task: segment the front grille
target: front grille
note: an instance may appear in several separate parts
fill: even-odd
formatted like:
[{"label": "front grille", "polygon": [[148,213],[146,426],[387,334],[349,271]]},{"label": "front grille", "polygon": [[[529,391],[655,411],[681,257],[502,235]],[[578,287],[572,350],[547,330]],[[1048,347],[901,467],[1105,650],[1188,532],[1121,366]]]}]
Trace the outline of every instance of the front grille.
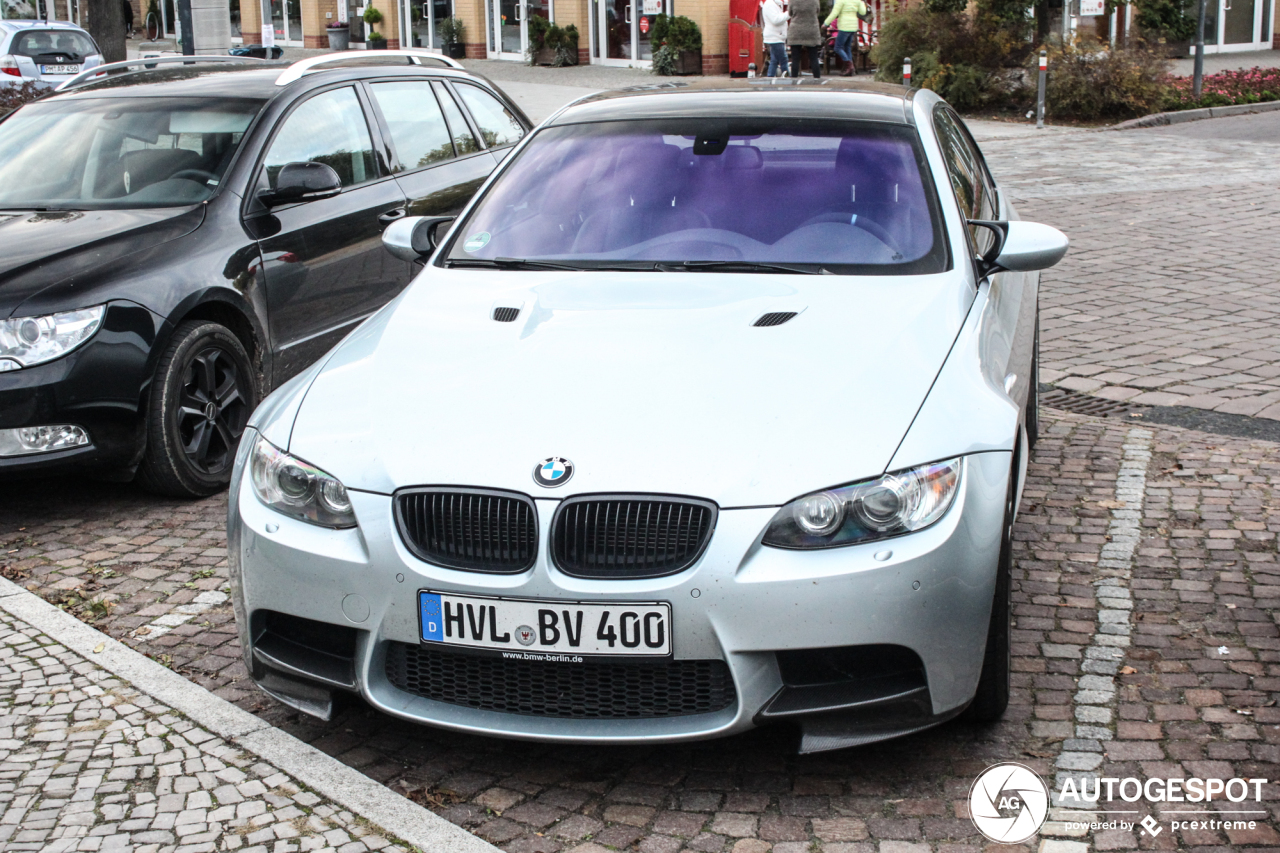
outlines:
[{"label": "front grille", "polygon": [[415,489],[397,493],[394,506],[397,525],[404,543],[415,556],[427,562],[451,568],[490,573],[519,573],[534,565],[537,551],[537,518],[532,498],[518,493],[448,487]]},{"label": "front grille", "polygon": [[721,660],[690,660],[651,662],[585,662],[578,664],[515,660],[464,654],[392,641],[387,648],[386,675],[391,684],[400,690],[431,700],[482,710],[531,716],[585,719],[643,719],[692,715],[719,711],[736,703],[736,692],[727,665]]},{"label": "front grille", "polygon": [[616,579],[655,577],[682,571],[697,561],[714,530],[717,512],[716,504],[695,499],[626,495],[602,495],[568,499],[560,505],[553,520],[551,556],[559,570],[573,576]]},{"label": "front grille", "polygon": [[493,311],[493,319],[498,322],[513,322],[518,316],[521,308],[511,307],[496,307]]}]

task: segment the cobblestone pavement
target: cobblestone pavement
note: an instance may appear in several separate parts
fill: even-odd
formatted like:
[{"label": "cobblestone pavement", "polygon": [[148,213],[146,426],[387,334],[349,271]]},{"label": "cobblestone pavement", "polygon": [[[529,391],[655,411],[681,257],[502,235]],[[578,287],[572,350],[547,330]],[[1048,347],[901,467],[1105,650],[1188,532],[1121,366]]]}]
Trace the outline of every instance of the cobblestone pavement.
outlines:
[{"label": "cobblestone pavement", "polygon": [[133,851],[137,853],[237,851],[244,853],[297,853],[301,851],[337,851],[355,853],[404,850],[374,832],[356,816],[335,807],[274,768],[235,748],[22,622],[0,612],[0,851]]},{"label": "cobblestone pavement", "polygon": [[[1175,129],[1058,133],[1049,144],[1020,138],[991,139],[982,143],[994,172],[1010,191],[1023,218],[1051,223],[1069,234],[1073,246],[1062,263],[1044,275],[1041,328],[1042,380],[1106,398],[1160,406],[1185,406],[1280,419],[1280,269],[1274,261],[1280,254],[1280,171],[1280,112],[1246,119],[1269,121],[1277,128],[1270,141],[1192,138]],[[1236,118],[1194,122],[1197,134]]]},{"label": "cobblestone pavement", "polygon": [[[984,846],[967,817],[965,798],[975,775],[991,762],[1018,759],[1049,778],[1066,774],[1275,776],[1280,744],[1280,641],[1277,637],[1280,445],[1047,411],[1017,526],[1015,692],[1005,722],[986,729],[955,723],[887,745],[799,758],[787,729],[769,729],[711,743],[647,748],[551,747],[448,734],[382,717],[353,702],[329,724],[317,724],[271,702],[247,684],[225,595],[224,497],[184,503],[146,496],[128,486],[47,480],[0,494],[0,571],[244,707],[511,851],[774,853],[976,853]],[[1273,144],[1195,143],[1135,131],[1058,133],[1052,144],[994,133],[984,146],[1026,217],[1060,224],[1074,237],[1074,251],[1044,282],[1042,346],[1046,378],[1093,393],[1201,397],[1195,404],[1272,406],[1275,323],[1269,321],[1277,281],[1266,215],[1276,212]],[[1167,831],[1153,839],[1128,830],[1079,836],[1055,813],[1043,832],[1041,853],[1083,853],[1084,849],[1276,847],[1274,786],[1267,786],[1264,818],[1249,832]]]}]

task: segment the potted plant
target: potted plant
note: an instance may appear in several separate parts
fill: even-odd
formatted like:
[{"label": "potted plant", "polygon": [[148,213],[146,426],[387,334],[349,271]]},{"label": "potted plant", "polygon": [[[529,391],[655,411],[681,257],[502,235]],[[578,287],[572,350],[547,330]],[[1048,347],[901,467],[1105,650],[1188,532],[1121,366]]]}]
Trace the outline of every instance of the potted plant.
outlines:
[{"label": "potted plant", "polygon": [[697,23],[688,17],[661,14],[654,17],[651,32],[652,44],[657,46],[653,58],[653,72],[664,76],[702,74],[702,37]]},{"label": "potted plant", "polygon": [[455,59],[465,58],[464,29],[463,22],[457,16],[441,19],[436,28],[441,39],[443,51],[449,57]]},{"label": "potted plant", "polygon": [[326,32],[330,50],[335,51],[344,51],[349,49],[350,43],[350,29],[347,22],[339,21],[330,21],[326,26]]},{"label": "potted plant", "polygon": [[374,50],[383,50],[387,49],[387,41],[385,36],[381,32],[370,32],[367,37],[366,44],[367,49]]}]

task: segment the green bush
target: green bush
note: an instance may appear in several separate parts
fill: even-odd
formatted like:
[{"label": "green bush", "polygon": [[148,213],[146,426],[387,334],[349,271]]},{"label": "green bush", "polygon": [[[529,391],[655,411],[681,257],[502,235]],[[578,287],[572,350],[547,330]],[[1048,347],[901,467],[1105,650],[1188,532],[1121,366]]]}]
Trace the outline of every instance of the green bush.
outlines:
[{"label": "green bush", "polygon": [[383,15],[380,10],[372,6],[368,6],[362,16],[365,23],[375,25],[383,21]]},{"label": "green bush", "polygon": [[651,43],[660,47],[667,46],[676,51],[700,51],[702,47],[702,36],[697,23],[690,18],[683,16],[671,16],[660,14],[653,18],[650,34]]},{"label": "green bush", "polygon": [[538,53],[545,48],[554,51],[553,68],[576,64],[579,33],[575,25],[570,24],[563,28],[540,16],[534,16],[529,19],[528,27],[529,41],[526,56],[531,65],[537,64]]},{"label": "green bush", "polygon": [[1087,120],[1126,118],[1148,114],[1158,110],[1167,97],[1167,59],[1141,42],[1130,48],[1110,50],[1094,37],[1078,36],[1066,46],[1050,46],[1049,51],[1049,72],[1046,85],[1046,113],[1054,117],[1068,117]]},{"label": "green bush", "polygon": [[1151,40],[1162,37],[1170,41],[1184,41],[1194,38],[1197,24],[1197,12],[1191,0],[1135,0],[1135,20],[1140,30]]},{"label": "green bush", "polygon": [[450,17],[441,20],[437,27],[437,31],[445,47],[464,42],[464,25],[460,18],[454,17]]}]

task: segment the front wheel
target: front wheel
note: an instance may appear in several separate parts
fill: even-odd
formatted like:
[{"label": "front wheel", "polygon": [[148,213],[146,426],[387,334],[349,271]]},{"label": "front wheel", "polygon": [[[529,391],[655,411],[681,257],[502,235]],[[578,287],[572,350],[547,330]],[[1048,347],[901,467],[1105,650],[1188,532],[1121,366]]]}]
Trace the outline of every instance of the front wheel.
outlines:
[{"label": "front wheel", "polygon": [[965,717],[973,722],[990,723],[1000,720],[1008,706],[1011,680],[1012,574],[1012,534],[1015,517],[1015,498],[1018,469],[1015,458],[1015,465],[1011,468],[1007,490],[996,584],[982,669],[975,697],[965,712]]},{"label": "front wheel", "polygon": [[147,447],[136,479],[147,490],[177,497],[205,497],[228,486],[237,446],[258,399],[252,364],[240,340],[223,325],[202,321],[189,321],[178,327],[158,363],[147,410]]}]

